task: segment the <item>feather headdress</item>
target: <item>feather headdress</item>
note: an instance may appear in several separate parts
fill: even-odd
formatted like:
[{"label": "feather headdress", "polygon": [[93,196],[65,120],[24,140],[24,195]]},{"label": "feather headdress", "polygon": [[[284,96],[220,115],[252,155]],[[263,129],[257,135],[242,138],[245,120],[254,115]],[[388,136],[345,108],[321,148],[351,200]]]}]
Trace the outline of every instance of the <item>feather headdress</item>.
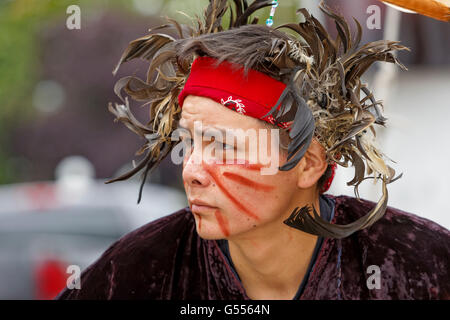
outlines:
[{"label": "feather headdress", "polygon": [[[203,21],[197,17],[197,26],[191,27],[168,18],[168,24],[152,29],[149,35],[132,41],[123,54],[114,72],[125,62],[137,58],[150,61],[146,81],[132,76],[120,79],[115,86],[115,92],[124,104],[109,105],[109,110],[130,129],[147,140],[137,154],[146,154],[142,161],[129,172],[108,182],[124,180],[143,170],[139,201],[146,177],[169,153],[176,142],[171,141],[171,133],[176,129],[181,111],[177,98],[189,74],[191,64],[197,56],[209,56],[220,61],[228,61],[240,64],[247,70],[252,69],[257,70],[285,83],[286,87],[275,106],[267,113],[280,122],[293,121],[289,132],[288,161],[279,170],[290,170],[301,160],[314,136],[326,150],[327,160],[345,167],[350,163],[355,167],[355,177],[347,184],[355,187],[355,194],[359,199],[358,184],[369,178],[381,180],[383,194],[377,205],[367,215],[348,225],[331,224],[319,217],[313,207],[314,216],[310,215],[310,207],[297,208],[285,222],[288,225],[306,232],[332,238],[341,238],[371,225],[384,215],[387,205],[388,195],[386,185],[401,177],[394,177],[395,171],[385,163],[384,154],[376,147],[374,124],[384,125],[386,120],[382,115],[381,104],[361,81],[361,76],[376,60],[398,64],[401,68],[406,69],[393,55],[392,51],[408,49],[397,42],[381,40],[360,46],[362,27],[356,20],[357,32],[353,38],[347,21],[321,2],[320,9],[334,21],[338,32],[336,38],[332,39],[320,22],[305,9],[297,10],[305,17],[305,22],[285,24],[275,28],[257,24],[258,19],[250,16],[256,11],[272,4],[272,0],[255,0],[249,6],[246,0],[211,0],[205,11]],[[146,102],[150,110],[150,121],[146,124],[141,123],[131,114],[128,98],[123,98],[122,89],[134,100]],[[154,31],[171,26],[177,31],[178,38]],[[224,30],[222,18],[228,10],[230,14],[228,29]],[[280,31],[285,28],[295,31],[296,36]]]}]

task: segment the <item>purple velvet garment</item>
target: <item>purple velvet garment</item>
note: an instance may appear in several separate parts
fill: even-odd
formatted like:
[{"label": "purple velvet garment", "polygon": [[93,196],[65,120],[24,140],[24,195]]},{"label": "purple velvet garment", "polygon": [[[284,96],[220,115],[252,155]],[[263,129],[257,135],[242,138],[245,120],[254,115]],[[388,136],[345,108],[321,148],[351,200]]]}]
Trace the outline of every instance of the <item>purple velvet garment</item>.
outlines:
[{"label": "purple velvet garment", "polygon": [[[325,238],[313,269],[300,299],[450,299],[450,232],[435,222],[389,207],[385,216],[370,227],[341,240]],[[148,224],[126,235],[115,243],[93,264],[82,273],[80,290],[64,290],[56,299],[192,299],[207,300],[211,299],[244,300],[249,299],[244,289],[230,269],[216,241],[201,239],[196,232],[195,221],[188,207]],[[366,214],[376,203],[363,200],[359,202],[354,197],[326,195],[336,201],[335,213],[332,223],[347,224]],[[367,268],[372,265],[379,266],[380,288],[368,289],[367,281],[375,273]]]}]

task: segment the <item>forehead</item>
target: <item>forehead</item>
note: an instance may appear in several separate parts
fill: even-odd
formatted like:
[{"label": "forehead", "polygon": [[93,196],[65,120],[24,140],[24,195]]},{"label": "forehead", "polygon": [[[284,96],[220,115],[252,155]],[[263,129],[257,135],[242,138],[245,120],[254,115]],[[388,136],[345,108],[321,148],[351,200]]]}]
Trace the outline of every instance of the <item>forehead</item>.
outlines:
[{"label": "forehead", "polygon": [[189,128],[193,128],[195,121],[201,121],[203,126],[213,127],[225,129],[236,129],[263,128],[263,124],[262,121],[252,117],[241,114],[233,110],[231,110],[219,103],[209,98],[198,96],[190,95],[185,98],[182,108],[180,123],[181,126]]}]

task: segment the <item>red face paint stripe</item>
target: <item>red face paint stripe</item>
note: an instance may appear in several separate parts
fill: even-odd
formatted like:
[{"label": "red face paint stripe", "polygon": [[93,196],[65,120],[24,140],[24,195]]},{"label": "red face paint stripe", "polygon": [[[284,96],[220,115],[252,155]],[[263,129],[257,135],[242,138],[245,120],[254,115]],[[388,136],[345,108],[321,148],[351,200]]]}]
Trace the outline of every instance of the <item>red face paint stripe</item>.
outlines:
[{"label": "red face paint stripe", "polygon": [[252,188],[259,191],[270,191],[274,189],[274,187],[269,185],[262,184],[255,182],[240,175],[233,173],[229,172],[225,172],[224,171],[223,176],[228,178],[236,182]]},{"label": "red face paint stripe", "polygon": [[215,214],[216,218],[222,231],[226,237],[230,235],[227,221],[225,219],[217,209],[215,212]]},{"label": "red face paint stripe", "polygon": [[246,163],[241,166],[244,166],[246,169],[251,170],[260,170],[265,167],[265,166],[258,164],[252,164]]},{"label": "red face paint stripe", "polygon": [[208,164],[204,163],[206,171],[212,176],[218,186],[237,207],[249,216],[259,221],[259,217],[250,211],[239,202],[223,185],[219,179],[218,175],[213,171]]},{"label": "red face paint stripe", "polygon": [[235,159],[232,161],[234,162],[228,163],[227,162],[218,164],[216,165],[236,165],[244,167],[245,169],[252,170],[260,170],[265,167],[266,166],[264,166],[260,164],[250,164],[246,159],[244,163],[237,163],[243,160]]}]

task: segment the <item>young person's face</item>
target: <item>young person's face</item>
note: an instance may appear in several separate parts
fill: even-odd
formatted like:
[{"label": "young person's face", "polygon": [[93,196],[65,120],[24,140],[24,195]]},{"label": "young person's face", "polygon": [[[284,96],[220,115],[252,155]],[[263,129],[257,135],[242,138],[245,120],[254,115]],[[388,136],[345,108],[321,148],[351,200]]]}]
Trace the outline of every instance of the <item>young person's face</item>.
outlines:
[{"label": "young person's face", "polygon": [[[240,114],[208,98],[190,95],[184,101],[179,125],[190,132],[186,135],[181,134],[181,140],[188,145],[183,162],[183,181],[188,201],[196,221],[197,231],[200,236],[206,239],[230,238],[236,235],[241,235],[269,223],[282,223],[282,217],[295,201],[294,197],[297,186],[297,171],[293,169],[288,171],[279,171],[277,168],[286,162],[286,151],[271,146],[271,133],[261,120]],[[223,137],[225,141],[215,137],[209,140],[194,133],[194,124],[201,122],[203,132],[207,129],[234,129],[254,129],[258,138],[256,142],[257,150],[250,148],[250,139],[247,135],[245,147]],[[263,152],[268,154],[269,164],[263,158],[258,156],[255,164],[251,156]],[[262,174],[261,168],[268,168],[272,166],[277,169],[271,174]],[[240,148],[241,153],[234,152],[234,156],[226,155],[226,149]],[[194,205],[196,201],[202,202],[208,206],[202,206]],[[267,135],[266,144],[261,141],[262,135]],[[238,158],[246,160],[246,164],[239,164]],[[266,132],[258,131],[266,128]],[[225,163],[230,161],[235,163],[229,164]],[[224,150],[221,155],[219,149]],[[228,146],[221,144],[226,142]]]}]

